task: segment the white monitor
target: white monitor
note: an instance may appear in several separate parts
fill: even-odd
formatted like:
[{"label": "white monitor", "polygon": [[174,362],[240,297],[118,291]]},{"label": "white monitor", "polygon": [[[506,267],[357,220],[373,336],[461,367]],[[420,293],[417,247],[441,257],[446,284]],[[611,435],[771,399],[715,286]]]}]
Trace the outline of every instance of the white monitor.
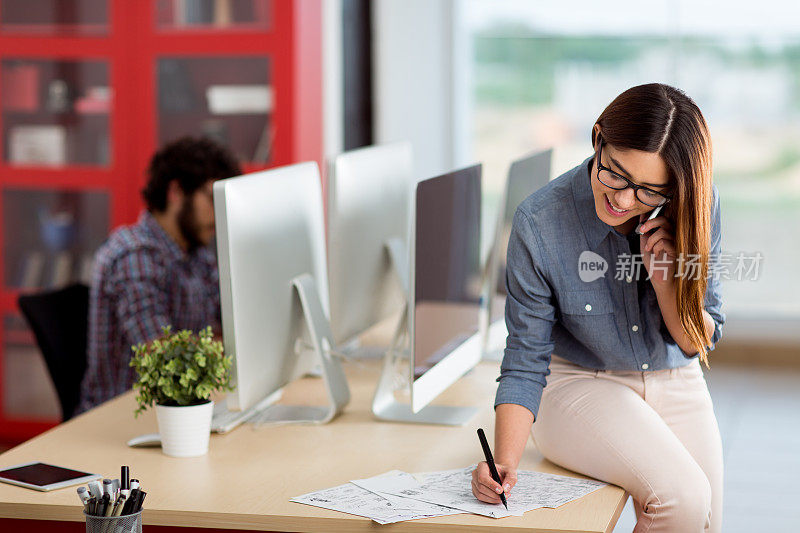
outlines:
[{"label": "white monitor", "polygon": [[[481,360],[481,341],[479,333],[479,317],[482,276],[480,261],[481,167],[476,165],[417,183],[412,199],[409,256],[408,357],[399,356],[392,362],[389,357],[373,405],[373,410],[378,417],[396,421],[464,425],[476,412],[476,408],[433,405],[428,404]],[[406,364],[411,395],[411,405],[394,401],[390,370],[398,359]]]},{"label": "white monitor", "polygon": [[486,328],[485,341],[485,359],[501,360],[507,336],[504,314],[506,290],[505,286],[507,249],[514,215],[519,205],[531,194],[549,182],[551,171],[552,148],[527,155],[512,162],[509,170],[504,193],[501,199],[497,222],[486,265],[485,309],[483,314],[488,322],[481,325],[482,329]]},{"label": "white monitor", "polygon": [[322,198],[319,172],[316,163],[308,162],[215,182],[214,193],[224,346],[226,353],[233,356],[235,390],[228,399],[230,409],[248,409],[321,363],[332,406],[308,409],[272,409],[275,420],[325,422],[340,411],[350,398],[340,366],[330,356],[331,338],[328,320],[327,279]]},{"label": "white monitor", "polygon": [[403,142],[357,149],[337,156],[332,164],[328,184],[328,254],[331,318],[331,325],[335,341],[340,345],[350,342],[358,335],[379,322],[401,312],[406,302],[408,247],[407,241],[409,200],[413,186],[412,151],[409,143]]},{"label": "white monitor", "polygon": [[415,197],[411,252],[410,299],[409,306],[410,338],[413,360],[412,409],[415,414],[480,361],[478,322],[481,287],[480,243],[481,187],[481,165],[476,165],[418,183]]}]

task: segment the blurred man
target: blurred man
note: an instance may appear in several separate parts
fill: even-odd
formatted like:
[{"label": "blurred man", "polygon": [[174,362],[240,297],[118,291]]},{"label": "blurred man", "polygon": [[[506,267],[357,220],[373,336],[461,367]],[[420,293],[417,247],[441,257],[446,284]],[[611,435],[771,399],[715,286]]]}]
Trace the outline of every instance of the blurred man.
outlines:
[{"label": "blurred man", "polygon": [[116,229],[96,253],[90,293],[87,368],[82,385],[80,411],[84,411],[130,389],[136,377],[129,365],[133,345],[160,337],[162,326],[171,325],[173,330],[186,329],[197,331],[210,324],[217,333],[221,328],[217,263],[215,254],[209,247],[215,232],[212,187],[215,180],[239,175],[241,171],[231,152],[210,140],[185,137],[167,145],[153,156],[148,171],[148,182],[142,192],[147,209],[142,212],[136,224]]}]

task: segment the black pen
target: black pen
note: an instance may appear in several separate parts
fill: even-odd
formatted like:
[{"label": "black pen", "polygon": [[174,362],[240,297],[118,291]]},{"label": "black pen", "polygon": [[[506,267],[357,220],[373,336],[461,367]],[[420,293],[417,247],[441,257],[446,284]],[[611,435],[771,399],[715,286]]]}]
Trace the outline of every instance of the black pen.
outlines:
[{"label": "black pen", "polygon": [[104,494],[98,505],[96,516],[106,516],[106,511],[108,507],[110,502],[110,498],[108,494]]},{"label": "black pen", "polygon": [[87,514],[94,515],[95,513],[96,498],[95,497],[91,497],[88,502],[87,505]]},{"label": "black pen", "polygon": [[143,505],[144,500],[147,494],[146,492],[142,491],[140,491],[136,509],[134,512],[137,513],[142,511]]},{"label": "black pen", "polygon": [[121,466],[121,489],[130,490],[130,471],[128,466]]},{"label": "black pen", "polygon": [[139,489],[132,489],[125,503],[121,515],[127,515],[132,513],[132,510],[136,501],[139,496]]},{"label": "black pen", "polygon": [[[492,478],[498,483],[502,485],[501,479],[497,471],[489,445],[483,430],[480,427],[477,431],[478,435],[485,457],[487,463],[489,467]],[[507,511],[508,507],[504,492],[499,495],[499,496]]]}]

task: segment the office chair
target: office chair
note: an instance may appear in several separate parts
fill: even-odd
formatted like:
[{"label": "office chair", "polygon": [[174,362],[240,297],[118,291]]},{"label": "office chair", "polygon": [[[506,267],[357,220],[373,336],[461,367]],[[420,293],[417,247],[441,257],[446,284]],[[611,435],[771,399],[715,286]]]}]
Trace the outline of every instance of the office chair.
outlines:
[{"label": "office chair", "polygon": [[31,327],[44,358],[61,405],[63,422],[72,418],[79,403],[81,384],[87,364],[87,341],[89,288],[85,285],[78,283],[58,290],[20,296],[18,300],[19,307]]}]

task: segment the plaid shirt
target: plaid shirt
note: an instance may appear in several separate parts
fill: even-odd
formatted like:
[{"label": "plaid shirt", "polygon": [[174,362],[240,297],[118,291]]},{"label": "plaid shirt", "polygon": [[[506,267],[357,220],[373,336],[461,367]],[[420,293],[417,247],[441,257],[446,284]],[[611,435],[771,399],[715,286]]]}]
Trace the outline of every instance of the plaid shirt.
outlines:
[{"label": "plaid shirt", "polygon": [[136,224],[116,230],[96,253],[90,292],[87,368],[83,381],[79,411],[84,411],[129,390],[135,378],[135,372],[129,365],[133,345],[153,340],[160,335],[162,326],[172,325],[173,330],[186,329],[197,331],[210,324],[216,333],[221,331],[219,281],[215,254],[208,248],[202,248],[189,255],[165,232],[149,212],[144,211]]}]

